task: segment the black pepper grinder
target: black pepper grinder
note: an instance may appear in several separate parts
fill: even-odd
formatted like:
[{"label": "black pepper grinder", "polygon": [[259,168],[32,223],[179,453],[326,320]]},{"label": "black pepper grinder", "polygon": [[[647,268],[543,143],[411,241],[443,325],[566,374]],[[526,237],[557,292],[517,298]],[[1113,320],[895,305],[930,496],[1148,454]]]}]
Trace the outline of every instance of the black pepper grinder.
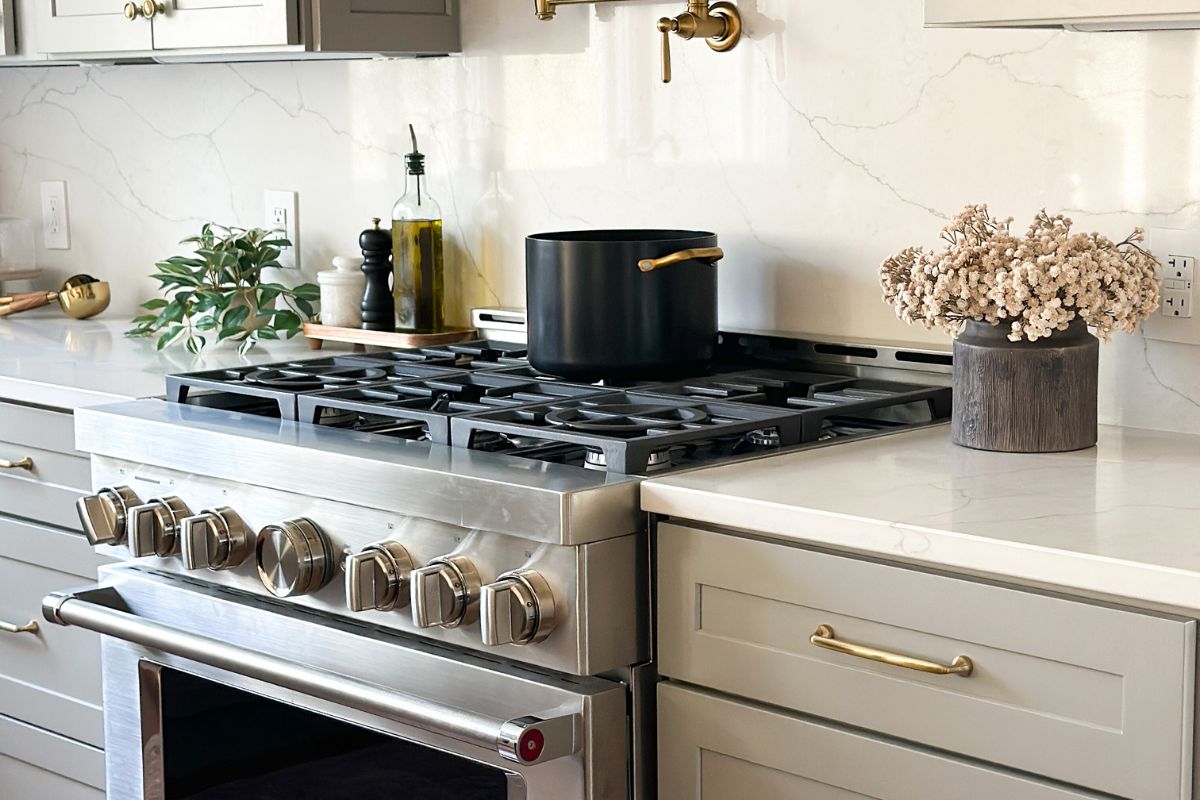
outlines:
[{"label": "black pepper grinder", "polygon": [[359,241],[364,260],[362,270],[366,277],[366,281],[362,303],[362,329],[391,332],[395,330],[395,302],[389,282],[392,275],[391,257],[392,247],[392,234],[380,228],[381,218],[372,218],[373,227],[365,230],[360,234]]}]

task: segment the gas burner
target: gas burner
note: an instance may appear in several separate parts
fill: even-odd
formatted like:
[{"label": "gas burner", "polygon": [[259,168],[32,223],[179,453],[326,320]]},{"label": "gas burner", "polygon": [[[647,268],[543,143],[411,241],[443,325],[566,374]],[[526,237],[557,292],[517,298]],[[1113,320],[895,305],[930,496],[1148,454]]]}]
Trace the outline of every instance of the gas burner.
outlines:
[{"label": "gas burner", "polygon": [[545,423],[564,427],[569,430],[602,435],[627,437],[644,436],[704,423],[709,417],[701,408],[675,407],[651,404],[599,403],[577,407],[555,409],[545,415]]},{"label": "gas burner", "polygon": [[777,448],[782,446],[782,440],[777,430],[773,429],[760,429],[749,432],[745,435],[744,439],[746,443],[756,448]]},{"label": "gas burner", "polygon": [[[668,448],[650,453],[645,472],[650,473],[663,471],[669,469],[672,465],[671,453]],[[583,466],[587,469],[597,471],[608,471],[607,457],[604,451],[600,449],[588,448],[585,451]]]}]

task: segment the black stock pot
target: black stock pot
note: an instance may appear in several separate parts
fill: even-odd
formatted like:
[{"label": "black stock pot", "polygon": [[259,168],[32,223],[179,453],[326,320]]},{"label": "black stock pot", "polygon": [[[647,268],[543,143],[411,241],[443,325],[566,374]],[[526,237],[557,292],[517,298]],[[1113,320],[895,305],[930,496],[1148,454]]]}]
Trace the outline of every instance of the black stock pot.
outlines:
[{"label": "black stock pot", "polygon": [[535,234],[527,238],[526,261],[529,361],[539,371],[576,380],[619,380],[681,377],[702,371],[713,358],[718,332],[717,309],[718,272],[715,265],[723,256],[715,233],[677,230],[599,230]]}]

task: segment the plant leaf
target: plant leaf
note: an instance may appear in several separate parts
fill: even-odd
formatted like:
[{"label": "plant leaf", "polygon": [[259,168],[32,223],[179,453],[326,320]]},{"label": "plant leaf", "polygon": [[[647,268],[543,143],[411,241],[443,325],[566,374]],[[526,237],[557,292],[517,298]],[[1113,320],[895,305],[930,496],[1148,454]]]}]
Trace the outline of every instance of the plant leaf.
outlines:
[{"label": "plant leaf", "polygon": [[222,318],[221,323],[223,327],[240,327],[247,319],[251,310],[248,305],[244,305],[228,309]]}]

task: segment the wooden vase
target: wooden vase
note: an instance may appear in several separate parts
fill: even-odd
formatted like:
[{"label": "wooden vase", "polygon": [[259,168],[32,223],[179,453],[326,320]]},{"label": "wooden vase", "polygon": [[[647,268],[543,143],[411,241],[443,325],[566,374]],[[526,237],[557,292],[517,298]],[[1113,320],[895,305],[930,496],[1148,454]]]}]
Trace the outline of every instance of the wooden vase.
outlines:
[{"label": "wooden vase", "polygon": [[1037,341],[1008,341],[1009,326],[970,321],[954,345],[954,371],[952,436],[955,444],[982,450],[1023,453],[1041,453],[1079,450],[1094,446],[1097,440],[1099,343],[1082,319],[1075,319],[1067,329]]}]

